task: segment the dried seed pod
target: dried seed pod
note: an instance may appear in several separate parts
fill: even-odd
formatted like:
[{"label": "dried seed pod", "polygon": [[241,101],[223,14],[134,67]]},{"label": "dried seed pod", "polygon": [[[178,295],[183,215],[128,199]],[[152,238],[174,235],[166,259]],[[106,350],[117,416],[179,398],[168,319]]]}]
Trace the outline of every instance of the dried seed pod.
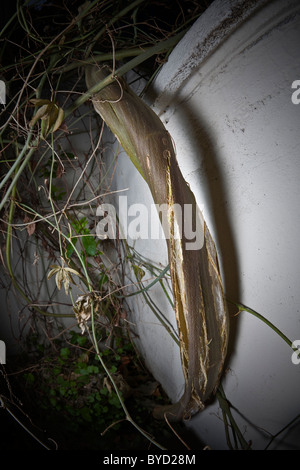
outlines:
[{"label": "dried seed pod", "polygon": [[[167,234],[168,252],[175,306],[175,311],[179,334],[182,365],[185,378],[185,391],[179,402],[169,406],[157,408],[154,412],[155,417],[162,418],[166,415],[169,421],[177,421],[189,417],[204,408],[206,402],[216,390],[220,379],[227,350],[228,334],[228,317],[219,268],[216,248],[191,189],[184,179],[178,165],[171,137],[158,117],[127,85],[123,80],[118,78],[92,97],[94,107],[115,135],[126,152],[149,186],[155,203],[159,205],[166,204],[168,225],[163,227]],[[107,68],[100,68],[90,65],[86,70],[86,82],[89,89],[107,77]],[[180,219],[180,211],[175,211],[174,207],[183,208],[187,206],[191,207],[190,216],[195,222],[197,240],[193,243],[187,235],[187,219]]]}]

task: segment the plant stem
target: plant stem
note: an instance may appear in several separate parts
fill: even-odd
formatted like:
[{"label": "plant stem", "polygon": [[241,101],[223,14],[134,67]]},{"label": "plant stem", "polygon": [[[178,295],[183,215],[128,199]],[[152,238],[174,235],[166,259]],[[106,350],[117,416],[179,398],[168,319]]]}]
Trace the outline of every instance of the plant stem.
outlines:
[{"label": "plant stem", "polygon": [[298,350],[293,348],[293,344],[291,340],[278,329],[275,325],[265,318],[265,317],[254,310],[240,303],[235,302],[228,300],[231,303],[237,306],[238,307],[240,312],[245,311],[260,319],[262,321],[277,333],[293,350]]},{"label": "plant stem", "polygon": [[98,54],[88,58],[83,61],[82,60],[74,61],[70,64],[56,70],[55,73],[61,72],[65,73],[75,69],[83,65],[93,64],[101,62],[109,61],[113,59],[117,60],[121,60],[130,57],[138,56],[144,53],[145,49],[137,48],[133,48],[126,50],[116,51],[115,54],[109,53]]},{"label": "plant stem", "polygon": [[12,411],[8,408],[4,402],[3,397],[0,396],[0,408],[4,408],[9,414],[25,431],[34,439],[43,447],[47,450],[52,450],[47,446],[34,434],[20,421]]},{"label": "plant stem", "polygon": [[145,1],[146,0],[136,0],[127,6],[122,10],[115,15],[108,23],[108,24],[103,27],[95,36],[91,42],[87,50],[86,57],[89,57],[90,54],[94,45],[97,41],[107,30],[110,26],[111,26],[118,20],[125,15],[131,10]]},{"label": "plant stem", "polygon": [[148,59],[154,55],[171,48],[175,46],[180,39],[182,38],[186,31],[184,31],[164,41],[158,43],[148,49],[144,52],[138,56],[129,61],[114,72],[109,75],[103,80],[91,88],[86,92],[79,97],[65,112],[65,119],[72,113],[80,106],[84,104],[93,94],[97,93],[104,88],[110,84],[114,81],[116,77],[118,78],[122,76]]},{"label": "plant stem", "polygon": [[295,418],[286,425],[279,431],[274,435],[273,435],[268,444],[265,448],[264,450],[267,450],[275,439],[283,432],[296,422],[300,417],[299,413]]},{"label": "plant stem", "polygon": [[52,196],[52,188],[53,172],[55,160],[54,147],[53,134],[51,134],[52,143],[51,147],[52,151],[52,156],[50,173],[49,188],[49,199],[52,210],[53,216],[57,227],[58,235],[58,239],[60,254],[61,258],[63,258],[63,252],[61,238],[61,233],[57,219],[53,201]]},{"label": "plant stem", "polygon": [[[222,385],[220,384],[218,388],[217,395],[220,405],[222,409],[222,413],[227,415],[230,421],[232,428],[232,429],[237,436],[243,449],[248,451],[249,447],[249,444],[244,438],[241,432],[232,415],[229,402],[227,401]],[[228,429],[227,430],[226,435],[228,444],[231,447]],[[236,445],[237,447],[237,442]]]},{"label": "plant stem", "polygon": [[91,319],[92,331],[92,341],[94,345],[97,356],[105,372],[109,378],[113,386],[120,403],[125,414],[127,420],[147,439],[154,445],[162,450],[167,450],[163,446],[158,443],[134,421],[130,414],[128,410],[117,386],[112,376],[106,366],[101,356],[98,345],[96,336],[93,307],[92,309]]}]

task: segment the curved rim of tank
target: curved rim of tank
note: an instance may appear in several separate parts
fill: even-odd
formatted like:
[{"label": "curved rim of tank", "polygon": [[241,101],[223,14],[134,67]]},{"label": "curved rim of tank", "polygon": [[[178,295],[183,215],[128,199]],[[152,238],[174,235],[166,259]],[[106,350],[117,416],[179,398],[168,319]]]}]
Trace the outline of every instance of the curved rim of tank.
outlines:
[{"label": "curved rim of tank", "polygon": [[276,10],[276,14],[273,9],[273,21],[268,21],[268,29],[272,29],[278,22],[286,21],[288,17],[292,17],[297,11],[299,14],[299,4],[298,0],[289,0],[283,3],[277,0],[214,0],[203,13],[195,22],[179,42],[158,74],[146,95],[146,101],[154,107],[158,109],[166,108],[170,103],[175,94],[189,78],[194,71],[211,55],[215,52],[220,45],[239,27],[249,19],[257,12],[265,7],[270,6]]}]

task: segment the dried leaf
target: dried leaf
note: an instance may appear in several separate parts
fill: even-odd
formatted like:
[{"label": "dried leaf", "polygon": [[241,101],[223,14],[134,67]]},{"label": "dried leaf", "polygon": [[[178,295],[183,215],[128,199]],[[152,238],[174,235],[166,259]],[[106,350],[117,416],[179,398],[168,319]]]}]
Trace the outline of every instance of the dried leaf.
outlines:
[{"label": "dried leaf", "polygon": [[51,265],[50,267],[52,268],[48,274],[48,277],[47,275],[48,280],[56,273],[59,268],[60,270],[60,267],[56,265]]},{"label": "dried leaf", "polygon": [[64,110],[62,108],[58,108],[58,112],[56,120],[52,130],[52,132],[54,132],[59,129],[63,121],[64,117]]},{"label": "dried leaf", "polygon": [[24,223],[27,224],[26,229],[29,236],[31,236],[35,231],[36,227],[36,223],[31,220],[27,215],[24,218]]},{"label": "dried leaf", "polygon": [[61,178],[64,172],[64,167],[63,165],[59,160],[56,173],[56,178]]},{"label": "dried leaf", "polygon": [[56,274],[56,278],[55,279],[58,290],[62,289],[61,288],[61,284],[64,278],[63,274],[63,270],[62,268],[58,270]]},{"label": "dried leaf", "polygon": [[27,230],[27,232],[29,236],[33,235],[33,234],[35,231],[36,227],[36,223],[31,223],[29,224],[28,224],[26,228]]},{"label": "dried leaf", "polygon": [[69,267],[64,267],[63,269],[68,272],[71,273],[72,273],[80,277],[81,277],[81,274],[77,271],[76,270]]},{"label": "dried leaf", "polygon": [[66,293],[67,296],[69,292],[70,281],[70,277],[67,275],[65,275],[63,282],[65,291]]},{"label": "dried leaf", "polygon": [[[229,320],[219,267],[216,248],[196,201],[195,196],[181,173],[176,157],[175,149],[170,135],[157,115],[129,87],[123,79],[113,81],[94,96],[93,102],[96,110],[117,138],[148,185],[155,203],[167,203],[169,212],[178,204],[182,209],[189,204],[194,218],[199,221],[197,244],[186,242],[187,237],[176,237],[178,227],[182,226],[178,216],[175,211],[163,228],[168,235],[167,240],[170,270],[175,303],[175,313],[179,332],[182,367],[185,379],[185,390],[179,401],[168,408],[161,407],[153,412],[155,417],[164,419],[167,412],[169,420],[178,421],[189,417],[203,409],[210,396],[215,393],[221,376],[227,351]],[[111,71],[102,67],[92,66],[86,68],[86,82],[89,89],[109,76]],[[190,221],[188,216],[184,221],[183,234]],[[143,274],[137,266],[136,273],[141,279]]]},{"label": "dried leaf", "polygon": [[112,387],[111,383],[108,378],[109,377],[105,377],[103,381],[104,388],[105,387],[108,391],[110,395],[112,392]]},{"label": "dried leaf", "polygon": [[50,130],[55,123],[58,115],[58,106],[53,103],[50,104],[52,105],[48,105],[48,130]]},{"label": "dried leaf", "polygon": [[49,131],[54,132],[61,126],[64,118],[64,110],[56,105],[55,103],[49,100],[43,99],[31,99],[30,101],[36,106],[40,106],[34,117],[31,120],[29,124],[30,127],[33,127],[40,118],[42,121],[42,130],[41,134],[45,138]]},{"label": "dried leaf", "polygon": [[35,115],[29,123],[29,126],[32,127],[35,125],[38,120],[39,119],[43,119],[46,114],[47,116],[47,111],[48,105],[44,104],[40,109],[39,108]]},{"label": "dried leaf", "polygon": [[83,334],[86,328],[86,322],[90,319],[93,305],[93,313],[97,312],[99,308],[99,304],[100,298],[93,293],[89,293],[78,297],[76,301],[73,309],[78,322],[78,326],[80,327],[82,334]]},{"label": "dried leaf", "polygon": [[35,106],[39,106],[51,104],[51,103],[52,102],[47,99],[32,99],[29,101],[35,105]]}]

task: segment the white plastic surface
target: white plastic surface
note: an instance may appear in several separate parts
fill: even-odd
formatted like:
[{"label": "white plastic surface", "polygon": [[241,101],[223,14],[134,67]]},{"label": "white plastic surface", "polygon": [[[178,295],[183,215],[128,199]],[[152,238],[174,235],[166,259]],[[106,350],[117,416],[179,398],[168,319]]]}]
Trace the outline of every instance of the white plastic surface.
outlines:
[{"label": "white plastic surface", "polygon": [[[300,79],[300,5],[298,1],[216,1],[208,8],[177,46],[162,69],[146,98],[174,138],[178,161],[184,176],[194,192],[217,246],[227,298],[244,304],[262,314],[291,340],[300,340],[300,240],[300,183],[300,106],[292,102],[293,82]],[[271,432],[275,434],[299,414],[300,366],[292,363],[292,350],[275,332],[257,318],[246,312],[231,318],[231,334],[226,373],[223,382],[227,397],[239,413],[232,411],[246,440],[252,440],[254,449],[262,449],[269,441]],[[128,298],[128,303],[133,313],[130,319],[135,325],[137,342],[148,366],[174,401],[181,396],[184,384],[178,347],[155,316],[141,295]],[[128,204],[142,203],[150,207],[153,201],[148,186],[122,151],[115,170],[112,189],[123,190],[128,197]],[[211,449],[228,449],[219,404],[215,401],[187,424]],[[138,240],[134,241],[136,251],[163,269],[168,262],[165,240]],[[169,322],[176,328],[174,312],[161,288],[157,284],[149,290],[150,297]],[[282,449],[300,447],[300,423],[279,436],[273,445]],[[127,214],[121,213],[120,225],[128,223]],[[107,146],[108,154],[112,155],[109,136]]]},{"label": "white plastic surface", "polygon": [[[174,139],[178,160],[184,176],[194,192],[217,245],[227,298],[244,304],[260,313],[279,328],[291,341],[300,339],[300,292],[299,288],[300,268],[299,241],[300,167],[299,148],[300,106],[292,103],[292,83],[299,78],[300,2],[260,2],[216,1],[206,11],[177,46],[157,78],[147,99],[164,123]],[[300,380],[300,365],[292,364],[292,350],[274,331],[248,312],[232,318],[231,337],[226,376],[223,382],[228,399],[246,419],[233,412],[247,441],[252,440],[254,448],[261,449],[269,442],[270,433],[276,433],[299,413]],[[132,307],[137,314],[136,320],[141,346],[148,364],[173,399],[182,393],[183,382],[178,351],[142,300],[134,298]],[[216,401],[187,424],[212,448],[227,449],[221,413]],[[117,186],[130,188],[127,193],[133,202],[151,202],[151,197],[144,182],[123,156],[119,159]],[[168,262],[164,244],[149,240],[138,240],[135,246],[138,251],[163,266]],[[276,440],[277,448],[296,447],[300,442],[299,424]],[[175,317],[164,298],[153,289],[150,294],[170,319]]]}]

